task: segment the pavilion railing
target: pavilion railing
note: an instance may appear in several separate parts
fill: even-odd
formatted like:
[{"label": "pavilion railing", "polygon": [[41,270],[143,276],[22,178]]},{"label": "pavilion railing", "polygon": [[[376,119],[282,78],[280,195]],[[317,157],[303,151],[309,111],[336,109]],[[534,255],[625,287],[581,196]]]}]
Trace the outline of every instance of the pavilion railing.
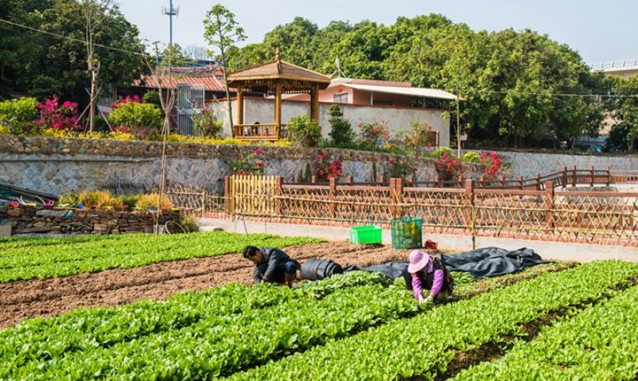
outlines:
[{"label": "pavilion railing", "polygon": [[235,138],[245,140],[279,140],[282,136],[281,126],[274,124],[235,124],[233,127],[233,133]]}]

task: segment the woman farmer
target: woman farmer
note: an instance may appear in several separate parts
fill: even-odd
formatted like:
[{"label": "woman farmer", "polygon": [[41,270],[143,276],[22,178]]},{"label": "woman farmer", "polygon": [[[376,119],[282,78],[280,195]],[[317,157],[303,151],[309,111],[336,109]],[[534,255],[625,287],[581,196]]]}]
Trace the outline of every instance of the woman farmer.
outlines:
[{"label": "woman farmer", "polygon": [[[418,299],[419,304],[428,303],[436,299],[450,298],[453,291],[453,279],[444,264],[439,258],[431,256],[419,250],[414,250],[409,255],[409,264],[404,274],[407,288],[413,291],[414,297]],[[425,298],[423,294],[424,289],[429,290],[429,293]]]}]

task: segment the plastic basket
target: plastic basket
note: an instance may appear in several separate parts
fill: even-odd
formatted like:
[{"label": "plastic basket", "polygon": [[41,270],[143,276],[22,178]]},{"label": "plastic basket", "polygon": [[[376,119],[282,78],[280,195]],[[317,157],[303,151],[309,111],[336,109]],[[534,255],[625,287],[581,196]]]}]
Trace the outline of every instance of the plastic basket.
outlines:
[{"label": "plastic basket", "polygon": [[350,234],[350,242],[357,244],[380,244],[382,241],[382,230],[380,227],[372,225],[367,225],[365,226],[359,226],[351,227]]},{"label": "plastic basket", "polygon": [[422,245],[422,219],[418,218],[404,217],[391,220],[391,231],[392,247],[396,249],[405,249],[420,248]]}]

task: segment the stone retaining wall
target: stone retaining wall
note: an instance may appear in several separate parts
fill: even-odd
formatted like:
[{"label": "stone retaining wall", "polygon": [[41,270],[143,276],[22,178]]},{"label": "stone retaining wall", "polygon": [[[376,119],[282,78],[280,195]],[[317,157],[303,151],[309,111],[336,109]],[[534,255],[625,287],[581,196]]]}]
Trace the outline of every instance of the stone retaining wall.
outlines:
[{"label": "stone retaining wall", "polygon": [[[101,210],[54,208],[27,206],[20,206],[14,208],[8,205],[0,205],[0,225],[11,225],[13,235],[20,234],[91,234],[148,233],[154,232],[155,220],[152,212],[128,212]],[[179,211],[163,211],[159,216],[159,223],[162,227],[169,221],[177,221],[179,217]]]},{"label": "stone retaining wall", "polygon": [[[81,190],[104,189],[126,193],[139,193],[157,186],[161,175],[161,163],[162,143],[156,142],[102,140],[90,139],[69,139],[0,135],[0,181],[8,182],[16,186],[56,194],[64,194]],[[167,156],[167,183],[204,188],[212,192],[223,190],[223,178],[231,173],[225,160],[253,154],[255,146],[214,145],[179,143],[168,143],[166,148]],[[263,152],[266,175],[275,175],[283,177],[285,182],[297,182],[316,156],[316,149],[293,147],[260,146]],[[391,155],[371,152],[324,149],[328,153],[333,153],[342,158],[344,175],[352,177],[354,182],[371,182],[389,173]],[[418,159],[416,177],[418,181],[431,181],[435,179],[434,160],[429,158]]]}]

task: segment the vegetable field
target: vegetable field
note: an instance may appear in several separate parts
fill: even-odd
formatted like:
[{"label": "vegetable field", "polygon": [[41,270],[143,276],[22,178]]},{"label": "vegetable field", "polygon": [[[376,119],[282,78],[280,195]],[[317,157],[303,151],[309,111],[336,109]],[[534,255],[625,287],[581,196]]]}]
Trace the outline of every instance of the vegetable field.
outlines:
[{"label": "vegetable field", "polygon": [[192,379],[269,380],[306,379],[426,380],[452,378],[467,380],[500,379],[565,379],[633,379],[638,371],[638,337],[633,330],[638,320],[637,295],[638,265],[608,260],[572,267],[562,264],[541,265],[517,274],[478,281],[459,275],[458,300],[419,308],[401,281],[391,282],[377,273],[357,272],[335,276],[319,282],[304,283],[294,289],[264,285],[252,287],[236,284],[214,287],[201,292],[182,293],[163,301],[143,301],[114,308],[77,309],[54,318],[25,320],[17,326],[0,331],[0,380],[99,379]]},{"label": "vegetable field", "polygon": [[260,234],[245,236],[220,232],[173,235],[151,235],[147,234],[96,236],[79,236],[64,238],[12,238],[0,240],[0,283],[18,280],[26,280],[34,278],[50,278],[81,273],[90,273],[115,268],[128,268],[166,261],[208,257],[241,251],[248,242],[257,246],[281,247],[321,241],[313,238],[302,238],[282,237]]}]

